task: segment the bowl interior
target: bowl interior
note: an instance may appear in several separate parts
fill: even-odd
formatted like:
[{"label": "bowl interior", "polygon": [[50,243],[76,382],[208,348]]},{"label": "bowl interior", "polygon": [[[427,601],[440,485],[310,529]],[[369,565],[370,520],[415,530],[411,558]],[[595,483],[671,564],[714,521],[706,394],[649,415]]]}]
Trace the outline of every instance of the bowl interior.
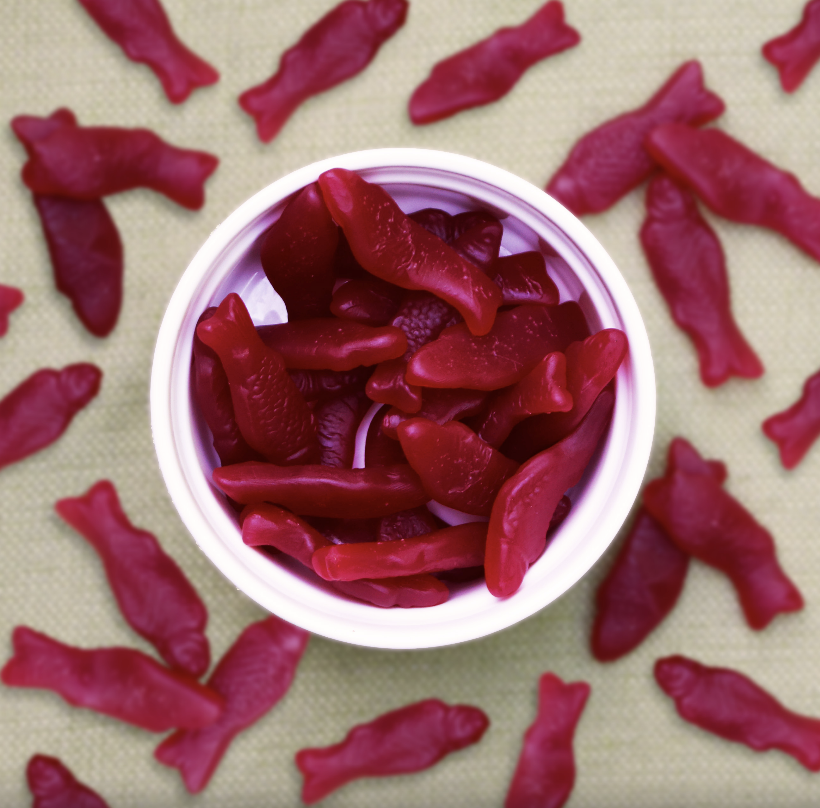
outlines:
[{"label": "bowl interior", "polygon": [[[645,330],[633,298],[610,258],[578,220],[541,191],[502,170],[460,156],[417,150],[399,149],[355,153],[306,167],[269,186],[241,207],[215,231],[191,263],[173,297],[159,334],[152,378],[152,427],[161,468],[177,509],[200,547],[236,586],[272,612],[315,633],[356,644],[388,648],[415,648],[447,645],[492,633],[531,615],[563,593],[589,569],[614,538],[635,499],[646,468],[654,425],[654,374]],[[489,210],[504,222],[502,254],[552,249],[564,259],[551,273],[564,300],[578,300],[593,332],[610,326],[626,332],[631,349],[616,378],[616,404],[609,432],[581,482],[570,493],[574,507],[542,556],[530,569],[519,592],[501,601],[489,594],[483,581],[452,586],[449,602],[427,609],[383,609],[345,597],[297,563],[280,554],[274,559],[244,545],[236,516],[211,481],[211,473],[219,463],[207,428],[193,403],[190,386],[190,359],[194,329],[200,313],[232,291],[241,294],[256,324],[283,322],[287,315],[281,299],[270,287],[258,261],[260,237],[278,217],[291,195],[333,166],[349,168],[384,187],[407,213],[426,207],[439,207],[451,213],[479,209]],[[365,425],[359,432],[357,458],[361,458]]]}]

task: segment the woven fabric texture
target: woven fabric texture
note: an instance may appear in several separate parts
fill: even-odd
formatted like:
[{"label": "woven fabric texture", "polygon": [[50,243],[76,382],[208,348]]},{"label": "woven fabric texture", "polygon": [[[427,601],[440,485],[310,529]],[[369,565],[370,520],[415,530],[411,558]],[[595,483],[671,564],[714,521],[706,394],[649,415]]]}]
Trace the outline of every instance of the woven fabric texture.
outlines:
[{"label": "woven fabric texture", "polygon": [[[0,343],[0,395],[37,369],[91,360],[105,371],[101,393],[54,446],[0,472],[0,658],[8,658],[11,628],[22,623],[78,646],[130,645],[151,651],[121,619],[94,551],[53,513],[56,499],[82,494],[99,478],[112,479],[133,522],[155,533],[197,586],[210,610],[209,636],[217,659],[245,625],[265,614],[223,578],[197,548],[171,504],[156,463],[149,422],[148,393],[153,347],[163,312],[183,270],[214,227],[255,191],[298,167],[329,156],[372,147],[413,146],[466,154],[493,163],[542,187],[578,137],[599,122],[643,103],[682,61],[700,58],[708,83],[728,104],[719,126],[801,178],[807,188],[820,194],[820,70],[788,97],[760,53],[761,44],[796,24],[803,6],[799,0],[687,0],[565,0],[566,19],[582,33],[581,45],[540,63],[502,101],[423,128],[410,124],[406,102],[435,62],[506,25],[518,24],[535,11],[540,0],[412,0],[407,23],[360,76],[302,105],[274,142],[263,146],[235,98],[273,73],[281,52],[334,4],[327,0],[164,0],[169,15],[183,40],[220,70],[221,81],[173,107],[146,66],[132,64],[74,0],[5,0],[0,29],[0,283],[20,286],[27,297]],[[782,563],[806,597],[804,612],[779,618],[762,633],[748,629],[727,579],[694,563],[677,609],[643,646],[616,664],[602,665],[592,659],[588,644],[595,588],[612,560],[614,547],[566,596],[531,619],[489,638],[442,650],[405,652],[370,651],[313,637],[290,693],[271,714],[235,741],[207,789],[197,798],[187,795],[177,774],[152,759],[158,737],[67,705],[51,693],[0,687],[0,804],[28,805],[23,769],[34,752],[57,756],[116,808],[193,805],[250,808],[297,805],[301,782],[292,757],[299,748],[335,743],[353,725],[415,700],[433,696],[483,707],[493,722],[483,741],[419,775],[355,782],[325,800],[327,807],[501,806],[526,728],[535,714],[538,675],[547,670],[592,684],[592,694],[576,735],[577,783],[568,804],[574,808],[634,806],[805,806],[817,801],[820,781],[790,758],[730,744],[684,723],[651,678],[654,659],[674,652],[746,672],[795,710],[820,716],[820,543],[817,539],[820,446],[791,473],[783,470],[759,423],[797,399],[804,379],[820,367],[820,266],[774,233],[709,218],[727,252],[735,316],[767,367],[764,377],[707,390],[699,380],[694,349],[673,323],[649,273],[636,236],[643,218],[643,188],[606,213],[585,220],[620,268],[636,297],[649,332],[658,379],[658,421],[648,477],[660,473],[669,439],[680,434],[729,467],[728,489],[775,535]],[[25,155],[6,124],[17,113],[45,115],[62,106],[73,108],[81,123],[149,127],[174,144],[215,152],[222,162],[208,183],[205,209],[192,213],[147,190],[118,195],[107,202],[122,235],[126,259],[124,306],[115,332],[102,341],[87,334],[54,284],[39,220],[18,174]]]}]

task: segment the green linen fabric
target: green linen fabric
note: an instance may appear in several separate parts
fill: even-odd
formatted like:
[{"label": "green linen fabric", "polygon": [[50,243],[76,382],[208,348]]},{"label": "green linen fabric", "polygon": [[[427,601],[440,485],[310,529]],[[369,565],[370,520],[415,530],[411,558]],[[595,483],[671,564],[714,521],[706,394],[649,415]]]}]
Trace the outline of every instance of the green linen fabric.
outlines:
[{"label": "green linen fabric", "polygon": [[[155,533],[197,586],[210,610],[209,636],[217,659],[245,626],[265,613],[222,577],[198,549],[173,508],[157,466],[149,424],[148,389],[154,343],[164,309],[184,268],[213,228],[259,188],[317,159],[371,147],[412,146],[457,152],[486,160],[543,187],[576,138],[601,121],[643,103],[684,59],[700,58],[709,84],[728,104],[719,126],[801,178],[808,189],[820,194],[820,70],[788,97],[759,47],[798,22],[802,2],[750,0],[566,0],[566,19],[582,33],[582,44],[533,67],[506,98],[426,128],[410,125],[406,102],[435,62],[506,25],[518,24],[535,11],[540,0],[412,0],[407,23],[360,76],[304,104],[272,143],[263,146],[235,98],[273,73],[280,53],[334,4],[328,0],[164,0],[181,39],[221,70],[221,81],[173,107],[148,68],[127,61],[74,0],[5,0],[0,11],[0,282],[21,287],[27,297],[0,343],[0,395],[37,369],[91,360],[104,370],[103,390],[56,445],[0,472],[0,658],[8,658],[10,630],[21,623],[78,646],[130,645],[150,651],[120,617],[96,555],[52,510],[57,498],[80,495],[101,477],[113,480],[134,523]],[[762,633],[747,628],[729,583],[712,569],[693,563],[682,598],[670,618],[635,652],[615,664],[597,664],[588,649],[595,588],[612,560],[614,547],[572,591],[533,618],[496,635],[452,648],[410,652],[375,651],[313,637],[291,691],[273,712],[235,741],[207,789],[197,798],[187,794],[176,771],[160,766],[151,755],[160,738],[66,704],[49,692],[0,688],[0,805],[29,805],[23,770],[32,753],[56,755],[116,808],[193,805],[252,808],[298,805],[300,780],[292,758],[299,748],[336,743],[352,725],[415,700],[433,696],[483,707],[493,722],[483,741],[419,775],[355,782],[325,800],[327,807],[501,806],[526,728],[535,714],[538,675],[545,671],[590,682],[593,691],[576,736],[577,784],[568,804],[574,808],[613,806],[807,806],[820,800],[820,779],[780,753],[759,754],[713,737],[682,721],[651,678],[654,659],[676,652],[746,672],[795,710],[820,716],[820,543],[817,538],[820,446],[794,472],[781,469],[775,446],[760,433],[761,420],[797,400],[803,380],[820,367],[820,266],[771,232],[729,223],[707,214],[726,247],[736,318],[767,366],[764,377],[709,390],[700,383],[693,346],[672,323],[638,245],[644,194],[639,189],[607,213],[584,220],[619,265],[640,306],[650,337],[657,375],[659,415],[648,477],[660,472],[669,439],[684,434],[705,454],[728,463],[728,487],[775,535],[782,564],[806,597],[804,612],[778,618]],[[205,209],[191,213],[146,190],[120,195],[106,202],[122,234],[126,259],[124,306],[117,329],[103,341],[86,333],[55,286],[37,216],[18,174],[25,155],[6,124],[17,113],[45,115],[62,105],[74,110],[81,123],[149,127],[174,144],[214,152],[222,162],[208,183]]]}]

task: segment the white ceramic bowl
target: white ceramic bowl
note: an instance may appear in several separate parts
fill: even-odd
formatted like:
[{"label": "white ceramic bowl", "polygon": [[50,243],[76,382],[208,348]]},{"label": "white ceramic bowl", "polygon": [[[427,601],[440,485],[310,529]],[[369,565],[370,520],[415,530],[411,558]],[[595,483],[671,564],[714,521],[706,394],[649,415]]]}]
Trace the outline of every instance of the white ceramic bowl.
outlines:
[{"label": "white ceramic bowl", "polygon": [[[604,552],[621,527],[639,491],[649,457],[655,420],[655,381],[648,339],[637,305],[613,261],[584,225],[560,204],[529,183],[499,168],[459,155],[416,149],[380,149],[349,154],[309,165],[269,185],[245,203],[213,232],[182,276],[162,321],[154,357],[151,385],[152,430],[160,467],[174,504],[200,548],[232,583],[266,609],[297,625],[329,638],[370,647],[405,649],[444,646],[484,636],[514,624],[547,606],[578,581]],[[295,563],[271,559],[243,544],[237,518],[211,481],[211,472],[218,463],[209,434],[193,404],[190,386],[191,349],[195,326],[200,313],[232,291],[240,292],[256,322],[281,322],[287,317],[281,299],[272,292],[259,263],[259,240],[293,194],[332,167],[345,167],[386,188],[406,212],[434,206],[453,212],[482,208],[504,220],[503,253],[530,250],[547,241],[566,261],[572,271],[555,278],[563,300],[578,299],[593,330],[616,327],[628,334],[629,353],[617,375],[616,405],[607,438],[581,483],[571,492],[573,508],[542,557],[530,568],[519,591],[503,601],[492,597],[482,581],[454,587],[449,601],[433,608],[384,609],[347,598]]]}]

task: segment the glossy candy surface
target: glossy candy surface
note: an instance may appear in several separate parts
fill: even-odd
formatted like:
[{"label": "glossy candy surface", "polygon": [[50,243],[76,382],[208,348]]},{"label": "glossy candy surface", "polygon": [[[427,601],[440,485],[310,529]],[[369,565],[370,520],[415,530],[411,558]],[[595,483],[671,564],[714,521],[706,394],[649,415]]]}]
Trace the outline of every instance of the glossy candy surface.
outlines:
[{"label": "glossy candy surface", "polygon": [[15,287],[0,284],[0,337],[4,336],[8,331],[9,319],[9,315],[22,304],[24,300],[24,296],[23,292]]},{"label": "glossy candy surface", "polygon": [[405,608],[429,607],[439,605],[447,601],[449,597],[449,591],[446,584],[429,574],[420,574],[400,577],[333,582],[334,588],[352,597],[372,604],[382,608],[400,607]]},{"label": "glossy candy surface", "polygon": [[185,46],[175,34],[165,11],[158,0],[119,0],[112,2],[105,0],[78,0],[107,36],[117,43],[132,61],[147,64],[159,79],[168,98],[174,103],[182,103],[195,88],[213,84],[219,80],[219,74],[215,69]]},{"label": "glossy candy surface", "polygon": [[319,460],[322,465],[340,468],[352,468],[355,454],[356,435],[361,421],[372,403],[361,391],[346,396],[322,401],[316,405],[313,412],[317,431],[317,437],[321,447]]},{"label": "glossy candy surface", "polygon": [[765,43],[762,48],[762,54],[778,71],[782,88],[787,92],[794,92],[802,83],[820,58],[820,0],[811,0],[804,5],[802,18],[799,24],[784,34]]},{"label": "glossy candy surface", "polygon": [[431,123],[451,116],[460,111],[496,101],[510,91],[527,69],[541,60],[580,43],[580,34],[564,22],[563,4],[557,0],[552,0],[539,9],[530,19],[516,27],[502,28],[487,38],[441,61],[434,66],[430,75],[413,93],[409,105],[410,119],[416,124]]},{"label": "glossy candy surface", "polygon": [[528,251],[499,257],[487,273],[502,291],[503,305],[518,305],[530,303],[546,305],[556,305],[559,301],[559,292],[554,282],[547,272],[547,263],[543,254],[536,251]]},{"label": "glossy candy surface", "polygon": [[608,426],[614,402],[614,394],[603,391],[579,427],[564,440],[527,461],[502,487],[492,508],[487,541],[485,567],[487,586],[495,597],[508,597],[520,587],[528,568],[542,553],[546,544],[546,535],[554,512],[565,491],[578,483]]},{"label": "glossy candy surface", "polygon": [[401,288],[371,276],[367,278],[351,279],[334,291],[329,310],[337,317],[371,326],[381,326],[388,325],[396,313],[405,292]]},{"label": "glossy candy surface", "polygon": [[808,378],[804,384],[800,399],[787,409],[768,418],[762,424],[763,433],[778,445],[782,465],[788,470],[796,467],[820,435],[820,371]]},{"label": "glossy candy surface", "polygon": [[729,281],[723,249],[716,234],[699,212],[693,194],[665,174],[659,174],[650,183],[646,197],[646,216],[640,232],[640,239],[658,288],[666,301],[675,322],[692,340],[699,355],[701,377],[705,385],[712,387],[722,384],[732,376],[756,378],[763,374],[763,365],[740,331],[731,311]]},{"label": "glossy candy surface", "polygon": [[180,730],[164,740],[156,749],[155,756],[160,763],[178,769],[189,793],[198,793],[204,789],[235,736],[268,713],[285,695],[290,687],[309,638],[307,632],[274,616],[247,626],[217,664],[207,683],[210,688],[224,698],[225,710],[216,721],[200,729]]},{"label": "glossy candy surface", "polygon": [[419,349],[410,360],[406,374],[407,381],[423,387],[444,388],[461,388],[490,391],[514,384],[522,379],[540,363],[548,352],[564,350],[572,342],[584,339],[589,333],[583,313],[577,303],[569,302],[556,306],[527,305],[499,313],[491,331],[483,336],[473,336],[463,323],[446,329],[440,337]]},{"label": "glossy candy surface", "polygon": [[769,693],[745,675],[731,669],[705,666],[687,657],[677,655],[660,659],[656,662],[654,670],[655,679],[663,691],[674,700],[677,711],[684,720],[727,740],[743,744],[756,751],[779,750],[793,757],[803,766],[813,772],[820,771],[820,719],[804,716],[787,709]]},{"label": "glossy candy surface", "polygon": [[93,364],[80,363],[67,366],[61,370],[43,369],[35,372],[0,400],[0,468],[22,459],[46,447],[60,438],[67,429],[76,414],[98,394],[102,378],[102,371]]},{"label": "glossy candy surface", "polygon": [[1,671],[0,677],[6,686],[48,689],[58,694],[71,705],[90,709],[150,731],[160,732],[179,727],[197,728],[212,724],[222,713],[223,699],[216,691],[200,684],[191,676],[165,668],[145,654],[130,648],[103,648],[88,650],[66,645],[21,625],[14,629],[12,636],[14,654]]},{"label": "glossy candy surface", "polygon": [[61,499],[54,505],[58,515],[85,538],[98,553],[103,563],[109,583],[125,619],[136,632],[155,646],[166,663],[197,678],[204,674],[210,662],[210,651],[205,629],[208,615],[204,604],[188,579],[171,557],[165,553],[154,535],[133,526],[121,507],[116,489],[111,482],[104,480],[96,483],[81,497]]},{"label": "glossy candy surface", "polygon": [[67,767],[57,758],[37,754],[30,759],[26,768],[26,777],[33,799],[31,808],[109,808],[107,803],[94,791],[79,781]]},{"label": "glossy candy surface", "polygon": [[407,464],[358,469],[345,469],[316,465],[282,467],[271,464],[250,462],[216,469],[213,476],[216,485],[235,501],[245,504],[267,501],[276,503],[300,515],[352,518],[378,517],[424,504],[429,498],[423,489],[417,474]]},{"label": "glossy candy surface", "polygon": [[763,629],[780,613],[793,612],[803,608],[803,597],[779,565],[773,538],[736,499],[723,489],[718,481],[707,476],[676,469],[672,474],[650,482],[644,490],[644,506],[682,550],[724,573],[735,587],[748,624],[754,629]]},{"label": "glossy candy surface", "polygon": [[487,528],[486,523],[471,522],[441,529],[429,534],[405,539],[367,543],[332,545],[317,549],[312,560],[313,569],[325,580],[332,581],[356,580],[364,578],[385,578],[436,572],[453,569],[474,567],[483,565]]},{"label": "glossy candy surface", "polygon": [[423,418],[414,418],[402,423],[398,428],[398,438],[410,465],[418,474],[425,491],[430,498],[457,510],[480,516],[489,516],[498,493],[505,481],[517,471],[519,464],[507,458],[483,440],[465,424],[454,421],[441,425]]},{"label": "glossy candy surface", "polygon": [[382,429],[385,435],[398,440],[397,430],[400,424],[413,417],[422,417],[441,425],[451,421],[458,421],[479,413],[488,395],[485,391],[451,389],[438,389],[428,388],[424,393],[421,409],[416,413],[408,413],[392,406],[382,418]]},{"label": "glossy candy surface", "polygon": [[339,240],[339,229],[333,222],[316,183],[312,183],[301,190],[287,203],[277,221],[273,223],[264,236],[261,244],[260,259],[267,278],[287,306],[288,322],[309,318],[327,316],[335,282],[334,263]]},{"label": "glossy candy surface", "polygon": [[313,552],[322,547],[331,546],[331,542],[309,524],[290,512],[269,503],[261,503],[247,508],[243,511],[241,521],[243,542],[250,546],[271,546],[298,560],[308,568],[312,568]]},{"label": "glossy candy surface", "polygon": [[334,219],[342,228],[355,258],[368,272],[405,289],[430,291],[459,311],[473,334],[486,334],[491,328],[502,299],[501,292],[484,273],[406,215],[382,187],[367,182],[351,171],[344,169],[333,169],[321,175],[319,181],[323,196]]},{"label": "glossy candy surface", "polygon": [[682,64],[645,105],[605,122],[579,139],[562,165],[551,178],[546,188],[547,192],[577,215],[604,211],[650,176],[655,164],[644,146],[645,137],[659,125],[671,122],[682,122],[697,126],[718,118],[725,108],[722,100],[705,88],[701,64],[695,60]]},{"label": "glossy candy surface", "polygon": [[576,775],[573,745],[575,730],[592,689],[586,682],[565,683],[553,673],[544,673],[539,680],[538,713],[534,722],[525,733],[522,750],[504,804],[505,808],[560,808],[571,795]]},{"label": "glossy candy surface", "polygon": [[[610,569],[596,591],[596,613],[591,635],[591,650],[597,661],[606,662],[616,660],[636,648],[662,622],[675,606],[682,590],[689,567],[689,556],[675,544],[662,527],[642,506]],[[722,463],[704,461],[692,445],[682,438],[675,438],[669,445],[666,473],[670,474],[676,469],[682,469],[694,474],[706,474],[722,484],[726,477],[726,468]]]},{"label": "glossy candy surface", "polygon": [[353,727],[342,742],[323,748],[301,749],[296,756],[296,764],[305,778],[301,800],[309,804],[319,801],[333,791],[356,779],[418,772],[433,766],[449,754],[479,741],[490,724],[487,717],[479,708],[463,705],[450,706],[437,699],[427,699],[385,714],[367,723]]},{"label": "glossy candy surface", "polygon": [[820,214],[820,199],[811,195],[805,190],[796,176],[777,167],[729,135],[717,129],[700,130],[681,124],[668,124],[655,129],[647,136],[646,145],[651,155],[669,174],[691,188],[713,212],[732,221],[766,227],[781,234],[816,260],[820,261],[820,228],[816,225]]},{"label": "glossy candy surface", "polygon": [[262,342],[240,297],[232,292],[222,302],[213,316],[200,322],[196,330],[197,336],[218,355],[229,381],[232,402],[236,420],[242,435],[251,447],[272,462],[293,464],[308,462],[318,458],[320,451],[312,414],[287,372],[281,355]]},{"label": "glossy candy surface", "polygon": [[408,9],[408,0],[346,0],[333,8],[305,32],[297,42],[282,54],[277,72],[265,82],[242,93],[239,98],[241,108],[255,119],[259,139],[264,142],[272,140],[299,106],[308,98],[331,88],[361,72],[372,61],[382,44],[396,33],[404,23]]},{"label": "glossy candy surface", "polygon": [[35,194],[49,194],[83,200],[94,200],[104,196],[142,187],[157,191],[182,206],[194,210],[201,208],[205,202],[204,183],[215,170],[219,162],[216,157],[208,153],[175,147],[147,129],[129,129],[113,127],[81,127],[77,125],[60,127],[47,136],[30,144],[30,158],[21,171],[25,183]]}]

